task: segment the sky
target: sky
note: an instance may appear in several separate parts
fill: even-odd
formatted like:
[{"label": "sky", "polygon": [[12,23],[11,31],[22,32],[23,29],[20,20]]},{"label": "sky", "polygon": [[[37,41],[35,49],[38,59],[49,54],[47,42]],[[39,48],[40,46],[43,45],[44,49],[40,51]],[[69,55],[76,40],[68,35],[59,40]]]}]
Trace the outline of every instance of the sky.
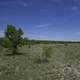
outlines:
[{"label": "sky", "polygon": [[28,37],[30,39],[47,40],[57,40],[74,41],[80,41],[80,0],[0,0],[0,35],[1,37],[4,36],[4,32],[6,28],[7,24],[11,24],[17,27],[17,28],[21,27],[24,32],[24,37]]}]

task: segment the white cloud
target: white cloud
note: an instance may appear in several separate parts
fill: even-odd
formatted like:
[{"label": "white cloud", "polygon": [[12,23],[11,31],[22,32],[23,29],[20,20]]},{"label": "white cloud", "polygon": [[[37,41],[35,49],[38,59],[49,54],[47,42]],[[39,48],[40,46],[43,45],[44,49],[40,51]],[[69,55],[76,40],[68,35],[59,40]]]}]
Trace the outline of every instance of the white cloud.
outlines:
[{"label": "white cloud", "polygon": [[19,1],[21,2],[19,2],[17,3],[23,6],[26,7],[29,5],[25,2],[23,1]]},{"label": "white cloud", "polygon": [[58,3],[62,2],[62,0],[50,0],[50,1]]},{"label": "white cloud", "polygon": [[79,10],[80,7],[78,6],[72,6],[72,8],[71,8],[73,12],[72,15],[72,16],[76,16],[80,14],[80,8]]},{"label": "white cloud", "polygon": [[[75,16],[80,15],[80,0],[63,0],[64,6],[64,10],[66,10],[68,12],[72,12],[72,16]],[[64,2],[65,2],[65,3],[64,4]]]},{"label": "white cloud", "polygon": [[46,9],[40,9],[40,12],[48,12],[50,10]]},{"label": "white cloud", "polygon": [[72,10],[74,11],[78,11],[79,8],[76,6],[72,6]]},{"label": "white cloud", "polygon": [[22,1],[6,1],[4,2],[0,2],[0,6],[4,6],[13,5],[19,5],[20,6],[27,7],[28,5],[26,2]]},{"label": "white cloud", "polygon": [[48,27],[52,24],[43,24],[42,25],[38,25],[34,26],[37,28],[41,28]]},{"label": "white cloud", "polygon": [[32,34],[28,34],[28,38],[31,39],[43,40],[47,40],[49,36],[43,34],[42,36],[42,34],[34,33]]},{"label": "white cloud", "polygon": [[75,35],[80,35],[80,32],[75,32]]}]

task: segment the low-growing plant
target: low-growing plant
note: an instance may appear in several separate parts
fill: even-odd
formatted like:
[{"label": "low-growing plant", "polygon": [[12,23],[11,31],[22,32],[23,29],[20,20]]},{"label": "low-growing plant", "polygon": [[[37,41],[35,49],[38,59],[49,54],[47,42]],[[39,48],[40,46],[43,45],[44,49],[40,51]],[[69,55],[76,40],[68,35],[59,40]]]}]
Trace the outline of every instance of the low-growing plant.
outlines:
[{"label": "low-growing plant", "polygon": [[51,47],[43,47],[43,51],[42,56],[44,61],[49,61],[49,59],[50,59],[53,52],[53,48]]},{"label": "low-growing plant", "polygon": [[3,47],[7,48],[11,47],[12,44],[11,43],[8,38],[3,37],[1,38],[0,39],[0,45]]},{"label": "low-growing plant", "polygon": [[64,43],[64,46],[68,46],[68,43]]}]

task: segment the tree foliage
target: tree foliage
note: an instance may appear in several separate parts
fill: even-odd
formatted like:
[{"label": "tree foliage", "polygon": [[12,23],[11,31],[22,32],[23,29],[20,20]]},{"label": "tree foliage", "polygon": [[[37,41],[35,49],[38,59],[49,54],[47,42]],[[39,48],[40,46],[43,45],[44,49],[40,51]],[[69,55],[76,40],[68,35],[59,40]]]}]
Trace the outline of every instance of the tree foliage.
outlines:
[{"label": "tree foliage", "polygon": [[13,50],[13,54],[17,53],[17,48],[20,43],[20,42],[22,39],[23,32],[21,28],[17,29],[14,25],[7,25],[7,28],[5,32],[5,37],[8,38],[12,45]]}]

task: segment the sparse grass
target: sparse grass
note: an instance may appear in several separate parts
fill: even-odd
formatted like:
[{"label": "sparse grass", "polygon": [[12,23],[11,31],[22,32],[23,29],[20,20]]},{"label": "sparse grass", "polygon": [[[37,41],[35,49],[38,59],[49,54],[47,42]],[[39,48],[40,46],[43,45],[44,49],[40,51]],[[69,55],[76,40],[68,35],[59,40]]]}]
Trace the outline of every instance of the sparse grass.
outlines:
[{"label": "sparse grass", "polygon": [[43,47],[42,58],[44,62],[48,62],[51,57],[51,54],[55,53],[53,51],[53,47]]},{"label": "sparse grass", "polygon": [[[80,44],[68,44],[67,46],[58,44],[39,44],[35,45],[31,45],[31,47],[29,48],[26,46],[21,47],[23,48],[19,48],[19,52],[24,54],[17,56],[19,55],[11,56],[4,56],[4,54],[10,54],[10,51],[6,52],[6,49],[2,49],[2,47],[0,47],[1,52],[0,53],[0,80],[80,80]],[[50,61],[46,63],[41,63],[43,62],[39,63],[40,62],[36,63],[35,60],[36,60],[42,57],[43,57],[42,53],[46,53],[43,55],[50,59]],[[44,49],[42,48],[45,47]]]}]

